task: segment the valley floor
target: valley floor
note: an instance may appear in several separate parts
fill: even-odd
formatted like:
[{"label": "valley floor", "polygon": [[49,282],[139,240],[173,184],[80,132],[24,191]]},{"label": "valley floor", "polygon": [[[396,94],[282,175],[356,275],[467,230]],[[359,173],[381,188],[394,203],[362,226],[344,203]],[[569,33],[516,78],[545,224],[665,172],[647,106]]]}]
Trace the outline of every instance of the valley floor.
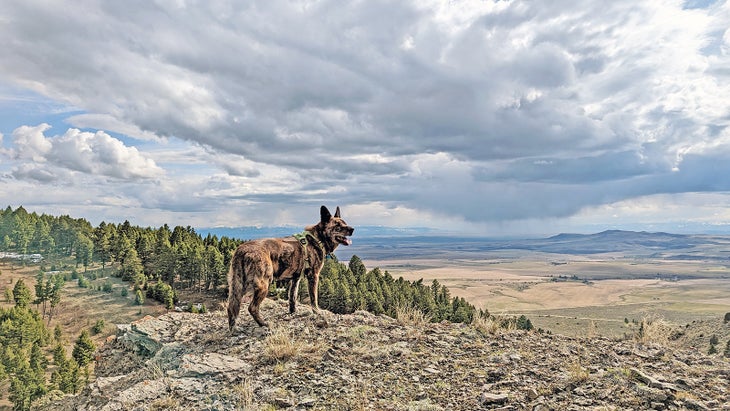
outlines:
[{"label": "valley floor", "polygon": [[453,295],[463,297],[476,306],[495,314],[524,314],[530,318],[535,326],[560,334],[578,336],[590,333],[611,337],[619,337],[632,332],[636,321],[646,318],[663,318],[681,326],[696,321],[720,318],[730,310],[730,269],[715,262],[691,261],[672,261],[624,258],[617,256],[578,256],[530,254],[510,258],[478,259],[441,259],[415,258],[407,260],[371,260],[365,262],[368,267],[379,267],[390,272],[396,278],[401,276],[410,281],[421,279],[426,283],[436,280],[448,287]]}]

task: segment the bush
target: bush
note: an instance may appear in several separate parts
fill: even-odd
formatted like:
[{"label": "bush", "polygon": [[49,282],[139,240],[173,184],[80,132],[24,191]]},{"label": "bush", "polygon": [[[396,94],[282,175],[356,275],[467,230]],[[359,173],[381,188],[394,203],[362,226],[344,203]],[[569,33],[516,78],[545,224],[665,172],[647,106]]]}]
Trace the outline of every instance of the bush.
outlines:
[{"label": "bush", "polygon": [[102,333],[105,327],[105,322],[102,318],[95,323],[91,330],[94,335]]},{"label": "bush", "polygon": [[146,294],[148,297],[165,304],[167,309],[173,309],[175,301],[177,300],[176,295],[174,291],[170,285],[162,281],[158,281],[154,286],[148,286]]},{"label": "bush", "polygon": [[528,331],[533,329],[533,325],[529,319],[526,316],[522,315],[517,319],[516,325],[518,330],[526,330]]},{"label": "bush", "polygon": [[730,312],[729,312],[724,315],[724,323],[726,323],[730,322]]},{"label": "bush", "polygon": [[83,275],[79,275],[78,278],[78,286],[81,288],[90,288],[91,285],[88,279],[86,279]]},{"label": "bush", "polygon": [[111,282],[107,281],[103,283],[102,289],[103,291],[109,293],[111,293],[113,289],[113,285]]},{"label": "bush", "polygon": [[125,286],[124,286],[121,291],[121,296],[123,297],[127,297],[129,292],[128,288]]}]

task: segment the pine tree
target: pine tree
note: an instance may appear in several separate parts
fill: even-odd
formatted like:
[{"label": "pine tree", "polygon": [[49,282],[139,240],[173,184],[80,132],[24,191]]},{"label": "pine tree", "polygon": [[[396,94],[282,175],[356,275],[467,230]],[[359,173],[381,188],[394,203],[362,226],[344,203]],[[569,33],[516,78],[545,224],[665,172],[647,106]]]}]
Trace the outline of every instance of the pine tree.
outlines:
[{"label": "pine tree", "polygon": [[75,245],[76,267],[80,262],[84,267],[84,272],[86,272],[88,266],[92,259],[93,255],[94,244],[90,238],[86,235],[81,232],[77,233],[77,238],[74,244]]},{"label": "pine tree", "polygon": [[53,373],[51,377],[51,383],[55,385],[57,389],[65,393],[76,393],[81,386],[81,381],[78,363],[74,358],[67,358],[65,348],[60,343],[53,349],[54,362],[58,368]]},{"label": "pine tree", "polygon": [[36,298],[34,301],[35,307],[41,306],[42,317],[45,317],[46,313],[46,303],[48,300],[46,289],[45,276],[42,270],[39,270],[36,276],[35,292]]},{"label": "pine tree", "polygon": [[359,279],[365,276],[367,270],[361,259],[357,255],[353,255],[350,260],[348,267],[352,273],[355,279]]},{"label": "pine tree", "polygon": [[131,281],[140,286],[144,281],[143,267],[140,259],[137,254],[136,250],[130,246],[127,250],[124,250],[123,254],[124,256],[121,263],[120,274],[121,278],[126,281]]},{"label": "pine tree", "polygon": [[85,367],[94,358],[93,355],[96,348],[94,344],[91,340],[88,331],[84,330],[79,336],[75,344],[72,352],[72,356],[76,361],[80,367]]},{"label": "pine tree", "polygon": [[48,365],[48,361],[47,359],[41,350],[40,346],[37,342],[32,345],[32,347],[29,359],[29,364],[32,370],[40,375],[43,376]]},{"label": "pine tree", "polygon": [[730,358],[730,340],[727,341],[723,354],[725,356],[723,357]]},{"label": "pine tree", "polygon": [[9,398],[13,405],[13,410],[22,411],[30,410],[32,401],[44,395],[47,391],[43,372],[38,372],[32,368],[27,359],[21,358],[14,370],[14,375],[11,379],[11,384],[9,394]]},{"label": "pine tree", "polygon": [[145,300],[144,294],[143,294],[141,290],[137,290],[135,296],[135,304],[138,305],[143,305]]},{"label": "pine tree", "polygon": [[46,286],[48,295],[47,297],[50,302],[50,309],[48,315],[48,319],[49,325],[52,318],[55,313],[56,307],[60,304],[61,300],[61,291],[63,286],[65,282],[65,277],[59,274],[53,276],[49,280],[49,284]]},{"label": "pine tree", "polygon": [[20,308],[26,308],[32,300],[31,292],[29,288],[25,284],[21,278],[16,283],[13,289],[13,296],[16,306]]},{"label": "pine tree", "polygon": [[60,342],[63,334],[60,324],[57,324],[54,328],[54,333],[53,333],[55,341],[58,342]]}]

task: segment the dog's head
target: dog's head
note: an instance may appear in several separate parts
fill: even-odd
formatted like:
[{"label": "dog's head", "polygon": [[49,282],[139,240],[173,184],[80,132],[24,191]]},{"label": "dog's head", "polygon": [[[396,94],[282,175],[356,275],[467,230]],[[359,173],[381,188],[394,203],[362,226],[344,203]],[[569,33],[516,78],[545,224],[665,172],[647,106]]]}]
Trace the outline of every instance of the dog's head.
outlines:
[{"label": "dog's head", "polygon": [[321,219],[319,224],[323,240],[330,250],[329,252],[333,251],[340,244],[348,246],[353,242],[348,237],[352,235],[354,231],[354,228],[350,226],[341,218],[339,206],[337,207],[334,216],[330,212],[323,204],[320,210]]}]

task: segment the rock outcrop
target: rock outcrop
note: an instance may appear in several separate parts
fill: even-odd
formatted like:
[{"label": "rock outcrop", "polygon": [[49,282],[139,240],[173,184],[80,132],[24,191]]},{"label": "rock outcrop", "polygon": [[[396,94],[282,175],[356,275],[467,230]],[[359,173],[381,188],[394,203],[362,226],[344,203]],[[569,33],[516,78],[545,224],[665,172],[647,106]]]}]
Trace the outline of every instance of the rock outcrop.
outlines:
[{"label": "rock outcrop", "polygon": [[322,310],[316,314],[302,305],[294,315],[287,314],[286,305],[267,300],[261,311],[273,326],[271,330],[260,328],[245,314],[232,334],[228,332],[225,314],[221,311],[204,314],[168,313],[157,318],[147,317],[124,327],[99,351],[94,380],[78,396],[68,396],[44,407],[55,410],[240,410],[244,409],[339,410],[362,409],[385,410],[582,410],[595,409],[646,410],[730,410],[730,363],[726,358],[649,343],[645,344],[596,337],[577,339],[534,332],[493,330],[460,324],[406,325],[388,317],[362,312],[339,316]]}]

